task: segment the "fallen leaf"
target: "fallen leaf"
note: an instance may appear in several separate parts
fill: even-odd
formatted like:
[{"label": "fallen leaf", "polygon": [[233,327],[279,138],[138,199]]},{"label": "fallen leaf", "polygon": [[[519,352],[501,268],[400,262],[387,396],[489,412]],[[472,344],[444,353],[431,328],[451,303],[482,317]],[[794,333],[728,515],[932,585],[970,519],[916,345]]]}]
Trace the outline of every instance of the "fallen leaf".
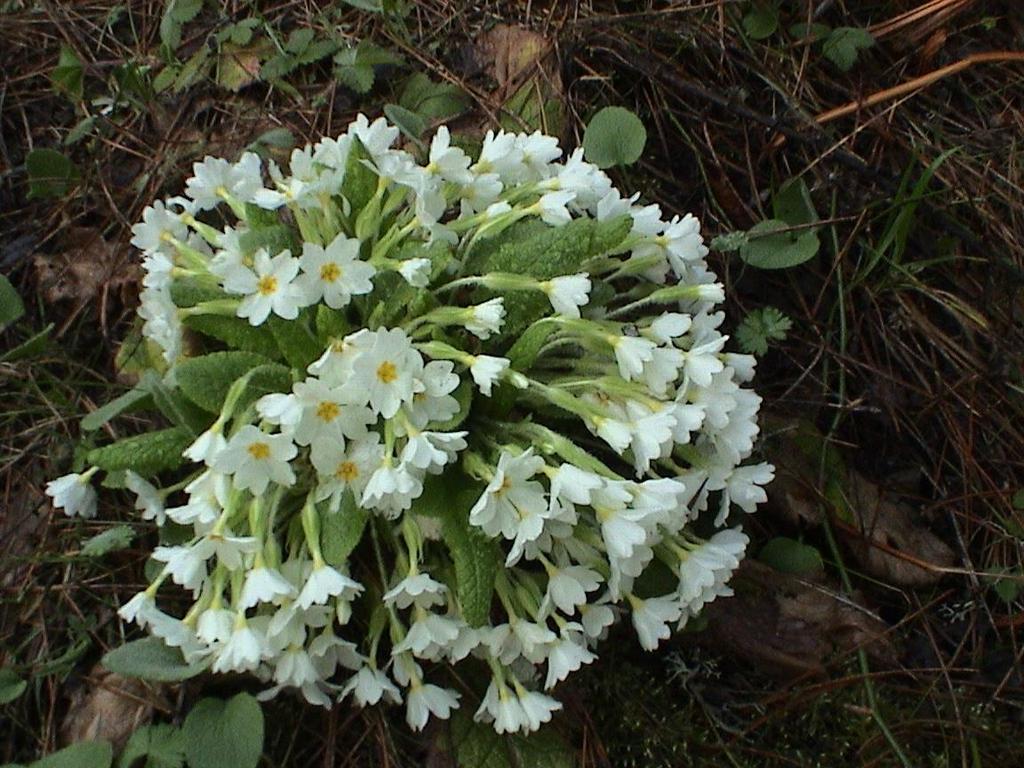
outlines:
[{"label": "fallen leaf", "polygon": [[886,634],[887,625],[861,606],[862,596],[857,593],[847,598],[819,583],[780,573],[761,563],[748,559],[743,561],[733,580],[736,596],[715,601],[706,608],[704,614],[708,621],[707,631],[701,636],[701,642],[719,650],[724,649],[773,677],[789,679],[805,675],[824,677],[828,661],[836,655],[862,647],[879,663],[890,665],[895,662],[896,654]]},{"label": "fallen leaf", "polygon": [[913,507],[846,465],[838,449],[807,421],[767,417],[772,436],[767,449],[777,469],[768,509],[792,525],[800,527],[821,526],[823,509],[829,508],[839,536],[863,571],[894,585],[913,587],[927,586],[940,580],[945,569],[955,564],[955,555],[951,548],[930,530]]},{"label": "fallen leaf", "polygon": [[97,664],[91,671],[88,680],[90,687],[84,686],[75,691],[61,727],[61,736],[64,743],[73,743],[92,740],[106,740],[119,750],[135,730],[151,721],[156,705],[161,703],[158,689],[139,681],[106,671],[103,667]]},{"label": "fallen leaf", "polygon": [[503,113],[502,127],[511,130],[541,130],[551,135],[560,136],[565,128],[564,89],[552,40],[539,33],[514,25],[499,24],[481,36],[477,41],[478,59],[486,63],[486,72],[498,85],[493,97],[502,104]]}]

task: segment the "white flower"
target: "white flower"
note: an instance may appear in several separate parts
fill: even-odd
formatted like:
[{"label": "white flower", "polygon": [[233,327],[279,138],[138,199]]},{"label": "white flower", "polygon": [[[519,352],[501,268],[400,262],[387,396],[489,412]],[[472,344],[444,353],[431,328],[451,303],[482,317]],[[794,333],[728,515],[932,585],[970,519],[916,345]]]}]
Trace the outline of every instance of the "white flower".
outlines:
[{"label": "white flower", "polygon": [[510,365],[510,361],[505,358],[486,355],[477,355],[472,357],[472,361],[470,365],[470,372],[474,381],[485,396],[491,397],[493,384]]},{"label": "white flower", "polygon": [[412,502],[423,493],[422,472],[402,462],[396,468],[391,457],[384,457],[383,461],[372,474],[361,497],[360,504],[365,507],[379,510],[390,518],[397,517],[399,513],[410,508]]},{"label": "white flower", "polygon": [[83,518],[91,518],[96,517],[97,495],[90,483],[92,472],[82,474],[72,473],[47,482],[45,493],[52,498],[54,507],[63,509],[65,514],[70,517],[79,516]]},{"label": "white flower", "polygon": [[386,603],[393,603],[399,610],[404,610],[413,605],[424,609],[444,604],[447,587],[424,573],[414,573],[409,575],[385,593],[382,599]]},{"label": "white flower", "polygon": [[504,301],[502,297],[497,297],[470,308],[470,317],[464,322],[465,328],[482,340],[486,340],[493,334],[499,333],[505,317]]},{"label": "white flower", "polygon": [[417,619],[409,628],[405,638],[394,646],[393,654],[409,652],[420,659],[438,660],[442,654],[459,636],[459,624],[454,620],[445,616],[429,613],[421,609],[417,613]]},{"label": "white flower", "polygon": [[306,609],[313,605],[321,605],[326,603],[330,597],[336,597],[344,601],[350,600],[364,589],[362,585],[328,565],[323,564],[314,568],[296,600],[297,605],[301,608]]},{"label": "white flower", "polygon": [[[583,665],[592,663],[597,657],[584,644],[563,631],[562,636],[550,649],[548,655],[548,668],[544,688],[549,690],[559,682],[566,679],[570,673],[579,670]],[[577,634],[582,628],[575,624],[570,624],[577,629],[571,634]]]},{"label": "white flower", "polygon": [[372,334],[372,341],[365,350],[359,354],[352,377],[348,385],[353,393],[358,396],[357,402],[369,404],[373,411],[389,419],[395,415],[402,404],[411,401],[417,389],[418,379],[423,370],[423,357],[413,348],[404,330],[400,329],[382,329]]},{"label": "white flower", "polygon": [[525,713],[519,700],[505,683],[493,678],[473,719],[478,722],[493,722],[495,730],[498,734],[518,732],[526,722]]},{"label": "white flower", "polygon": [[552,226],[561,226],[571,221],[572,217],[566,206],[570,202],[575,199],[576,193],[572,191],[553,191],[545,194],[539,199],[536,205],[541,219],[546,223]]},{"label": "white flower", "polygon": [[161,289],[147,287],[141,292],[138,316],[144,320],[143,329],[144,336],[154,342],[162,349],[164,361],[173,365],[181,353],[183,341],[183,329],[177,307],[172,300],[169,286]]},{"label": "white flower", "polygon": [[284,486],[295,484],[296,476],[289,463],[297,454],[297,448],[289,435],[281,434],[269,434],[252,425],[244,425],[233,435],[225,448],[213,459],[213,469],[218,472],[233,475],[234,486],[240,490],[249,490],[258,495],[263,493],[271,481]]},{"label": "white flower", "polygon": [[448,719],[452,711],[460,706],[458,702],[460,696],[457,692],[441,688],[431,684],[422,684],[418,680],[414,680],[407,697],[407,708],[406,721],[414,731],[422,730],[430,716],[433,715],[441,719]]},{"label": "white flower", "polygon": [[550,721],[554,712],[562,709],[562,703],[553,698],[535,691],[528,691],[516,682],[516,691],[524,717],[520,724],[524,733],[537,730],[542,724]]},{"label": "white flower", "polygon": [[545,178],[551,174],[551,164],[562,154],[557,138],[536,131],[529,135],[522,133],[516,135],[516,145],[521,154],[521,160],[523,167],[528,173],[528,180],[537,180]]},{"label": "white flower", "polygon": [[159,611],[156,607],[153,595],[148,589],[135,594],[129,601],[119,608],[118,614],[124,621],[136,623],[141,628],[145,628]]},{"label": "white flower", "polygon": [[632,622],[638,636],[640,644],[645,650],[654,651],[661,641],[667,639],[670,635],[668,623],[677,621],[680,617],[681,609],[678,598],[673,595],[651,598],[645,600],[629,595],[632,608]]},{"label": "white flower", "polygon": [[299,309],[309,303],[300,289],[294,282],[299,269],[299,262],[286,250],[271,259],[265,249],[260,249],[255,256],[253,268],[238,276],[235,285],[240,293],[247,294],[238,307],[236,316],[247,319],[251,325],[257,326],[264,322],[271,312],[285,319],[294,320],[298,315]]},{"label": "white flower", "polygon": [[664,313],[654,320],[646,331],[661,344],[668,345],[688,331],[692,322],[690,316],[679,313]]},{"label": "white flower", "polygon": [[371,432],[365,437],[352,441],[346,446],[336,442],[330,442],[317,444],[311,454],[311,459],[319,477],[319,485],[316,497],[317,502],[333,496],[331,508],[336,511],[342,492],[349,487],[357,499],[361,496],[372,474],[381,463],[383,456],[379,433]]},{"label": "white flower", "polygon": [[390,126],[384,118],[379,118],[370,123],[364,114],[360,113],[349,127],[348,133],[357,137],[371,156],[376,157],[383,156],[390,148],[398,137],[400,130],[396,127]]},{"label": "white flower", "polygon": [[571,318],[580,318],[580,307],[586,305],[589,301],[589,293],[591,289],[591,282],[588,275],[584,273],[582,274],[561,276],[540,283],[539,287],[546,293],[556,313]]},{"label": "white flower", "polygon": [[399,271],[403,278],[411,285],[415,287],[422,288],[426,287],[429,281],[432,265],[431,259],[426,258],[413,258],[400,262]]},{"label": "white flower", "polygon": [[544,459],[534,455],[532,446],[517,457],[503,450],[493,477],[482,495],[470,510],[468,522],[481,528],[490,536],[502,535],[505,539],[514,539],[517,534],[521,518],[531,515],[543,515],[547,509],[544,489],[540,482],[528,480],[544,468]]},{"label": "white flower", "polygon": [[653,359],[654,352],[657,347],[654,343],[641,337],[611,335],[607,338],[613,348],[621,377],[627,381],[631,381],[642,376],[645,364]]},{"label": "white flower", "polygon": [[132,234],[131,245],[147,253],[159,252],[173,258],[177,252],[169,240],[185,241],[188,235],[188,228],[181,220],[181,216],[167,209],[163,201],[157,201],[143,210],[142,221],[132,226]]},{"label": "white flower", "polygon": [[164,495],[156,487],[134,472],[130,470],[125,475],[125,484],[136,496],[135,508],[142,513],[142,520],[155,520],[158,526],[163,525],[166,515],[164,507]]},{"label": "white flower", "polygon": [[368,665],[360,668],[356,674],[350,679],[342,689],[340,699],[352,693],[356,701],[360,706],[375,705],[383,698],[395,704],[401,703],[402,698],[398,689],[385,673]]},{"label": "white flower", "polygon": [[601,580],[600,576],[596,571],[581,565],[571,565],[561,568],[553,566],[549,569],[549,578],[545,602],[553,602],[561,612],[567,615],[571,615],[575,612],[577,607],[587,603],[587,593],[597,590],[600,586]]},{"label": "white flower", "polygon": [[206,471],[199,475],[184,488],[189,497],[188,503],[182,506],[165,508],[166,516],[182,525],[210,525],[219,517],[228,501],[230,490],[230,481],[227,475]]},{"label": "white flower", "polygon": [[299,265],[303,274],[297,278],[296,285],[304,294],[306,303],[312,304],[323,300],[330,308],[341,309],[348,305],[353,295],[362,295],[371,292],[373,288],[372,279],[376,272],[375,268],[367,262],[360,260],[360,242],[356,239],[350,239],[340,233],[326,248],[312,243],[304,243]]},{"label": "white flower", "polygon": [[522,160],[522,151],[517,146],[516,135],[500,131],[496,134],[492,131],[488,131],[484,138],[478,161],[472,168],[477,173],[495,172],[502,176],[514,176]]},{"label": "white flower", "polygon": [[183,456],[195,462],[202,462],[210,465],[214,459],[226,447],[227,442],[222,433],[223,425],[221,421],[217,419],[212,426],[198,436],[194,442],[183,452]]},{"label": "white flower", "polygon": [[261,603],[273,603],[284,597],[293,597],[296,593],[295,587],[276,570],[267,566],[251,568],[246,575],[244,585],[237,606],[242,609],[252,608]]},{"label": "white flower", "polygon": [[427,173],[439,175],[443,179],[461,184],[471,183],[473,176],[468,170],[471,160],[460,148],[451,146],[450,134],[447,126],[442,125],[438,129],[432,140],[429,152],[429,162],[426,168]]},{"label": "white flower", "polygon": [[201,613],[197,619],[196,632],[198,639],[209,646],[227,642],[232,634],[235,619],[235,615],[232,611],[222,608],[209,608]]},{"label": "white flower", "polygon": [[332,442],[344,445],[346,439],[357,439],[367,435],[367,426],[375,422],[375,417],[365,405],[355,403],[359,398],[353,396],[352,390],[341,387],[333,387],[315,378],[309,378],[304,381],[296,383],[293,388],[295,399],[302,407],[300,418],[294,427],[294,440],[300,445],[321,445]]},{"label": "white flower", "polygon": [[223,159],[207,156],[204,160],[193,165],[193,176],[186,181],[186,195],[194,201],[198,210],[207,210],[216,207],[220,202],[228,197],[243,203],[252,201],[257,191],[263,188],[260,170],[260,160],[257,154],[246,152],[236,164],[232,164]]},{"label": "white flower", "polygon": [[767,494],[762,486],[769,484],[774,478],[774,466],[767,463],[737,467],[729,474],[723,494],[723,500],[721,511],[715,521],[715,525],[723,525],[727,517],[730,502],[735,504],[748,514],[754,513],[758,505],[767,502]]},{"label": "white flower", "polygon": [[452,432],[437,432],[426,431],[411,434],[400,456],[400,462],[433,474],[440,474],[445,466],[456,459],[459,451],[467,447],[466,439],[467,431]]},{"label": "white flower", "polygon": [[229,639],[219,648],[212,666],[213,672],[243,672],[255,670],[263,659],[269,655],[269,649],[264,635],[253,628],[246,621],[243,614],[238,614],[237,623]]}]

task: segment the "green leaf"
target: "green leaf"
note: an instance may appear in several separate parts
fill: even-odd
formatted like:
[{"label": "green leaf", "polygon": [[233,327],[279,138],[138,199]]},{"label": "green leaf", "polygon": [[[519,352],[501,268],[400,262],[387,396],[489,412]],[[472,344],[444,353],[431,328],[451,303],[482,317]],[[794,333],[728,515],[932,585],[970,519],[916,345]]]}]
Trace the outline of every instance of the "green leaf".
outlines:
[{"label": "green leaf", "polygon": [[455,569],[456,587],[455,592],[465,621],[472,626],[480,626],[488,621],[497,572],[503,567],[503,556],[495,541],[470,524],[468,514],[480,491],[471,487],[456,495],[454,485],[464,489],[465,482],[452,482],[452,477],[462,477],[459,473],[452,471],[447,474],[447,480],[433,483],[428,497],[428,486],[413,509],[439,509],[442,521],[443,538],[450,552]]},{"label": "green leaf", "polygon": [[796,177],[785,182],[773,195],[772,202],[774,218],[785,222],[791,226],[814,223],[819,219],[806,184],[802,178]]},{"label": "green leaf", "polygon": [[22,299],[7,277],[0,275],[0,331],[4,330],[7,326],[19,320],[25,314],[25,308]]},{"label": "green leaf", "polygon": [[447,120],[465,111],[469,103],[468,96],[458,87],[449,83],[436,83],[420,71],[407,78],[398,102],[401,107],[416,114],[426,121],[440,121]]},{"label": "green leaf", "polygon": [[110,768],[113,758],[113,750],[111,744],[105,741],[86,741],[73,744],[57,752],[51,754],[31,764],[30,768]]},{"label": "green leaf", "polygon": [[254,327],[246,319],[212,314],[210,315],[190,315],[182,319],[183,325],[202,334],[224,342],[233,349],[255,353],[271,359],[280,358],[280,351],[277,342],[272,332],[264,325]]},{"label": "green leaf", "polygon": [[196,17],[202,8],[203,0],[169,0],[165,8],[160,24],[160,32],[161,42],[173,50],[180,46],[182,26]]},{"label": "green leaf", "polygon": [[723,253],[735,251],[745,245],[749,240],[749,236],[747,232],[743,231],[735,231],[722,234],[715,237],[710,244],[712,250]]},{"label": "green leaf", "polygon": [[314,38],[315,32],[312,28],[306,27],[299,27],[292,30],[285,44],[285,49],[290,53],[298,55],[307,49]]},{"label": "green leaf", "polygon": [[179,69],[172,89],[174,93],[182,93],[206,76],[214,64],[214,60],[211,56],[211,49],[206,46],[201,46]]},{"label": "green leaf", "polygon": [[549,337],[558,327],[556,323],[542,320],[534,323],[521,334],[507,351],[505,356],[509,359],[511,367],[526,373],[533,364],[541,349]]},{"label": "green leaf", "polygon": [[241,693],[226,701],[209,698],[200,700],[186,718],[182,728],[185,744],[185,754],[190,768],[256,768],[262,753],[264,734],[264,718],[259,704],[254,697],[246,693]]},{"label": "green leaf", "polygon": [[0,355],[0,362],[11,362],[31,358],[40,354],[46,348],[49,336],[54,327],[54,323],[50,323],[41,331],[19,345]]},{"label": "green leaf", "polygon": [[35,149],[28,154],[25,163],[29,181],[28,199],[64,196],[80,178],[80,173],[72,161],[61,153],[51,149]]},{"label": "green leaf", "polygon": [[27,682],[19,677],[14,671],[8,668],[0,669],[0,705],[7,704],[17,699],[23,694],[27,687]]},{"label": "green leaf", "polygon": [[384,109],[385,116],[402,131],[407,137],[418,141],[428,127],[426,121],[416,113],[396,104],[385,104]]},{"label": "green leaf", "polygon": [[555,730],[547,727],[529,735],[502,735],[497,733],[491,724],[474,722],[471,709],[464,708],[452,713],[450,734],[452,750],[459,768],[570,768],[574,765],[573,750]]},{"label": "green leaf", "polygon": [[128,677],[157,682],[179,682],[197,676],[205,670],[209,662],[190,664],[185,661],[179,649],[167,646],[159,637],[147,637],[127,643],[105,654],[102,659],[103,666],[109,671]]},{"label": "green leaf", "polygon": [[401,57],[364,39],[358,45],[344,48],[334,55],[335,75],[343,84],[358,93],[368,93],[375,82],[375,66],[400,65],[405,63]]},{"label": "green leaf", "polygon": [[819,246],[819,240],[813,228],[785,231],[789,227],[786,222],[775,219],[770,219],[757,224],[748,231],[748,242],[739,248],[739,254],[742,260],[754,267],[762,269],[786,269],[803,263],[816,256]]},{"label": "green leaf", "polygon": [[351,328],[344,311],[330,308],[325,304],[319,304],[317,308],[315,322],[318,340],[324,349],[333,340],[342,338],[350,332]]},{"label": "green leaf", "polygon": [[131,470],[145,477],[175,469],[183,464],[182,452],[193,442],[195,435],[188,427],[176,426],[123,439],[109,445],[90,450],[87,455],[87,462],[109,472],[121,470]]},{"label": "green leaf", "polygon": [[784,341],[792,325],[792,320],[775,307],[764,307],[750,311],[736,330],[735,337],[742,351],[749,354],[763,355],[767,352],[770,341]]},{"label": "green leaf", "polygon": [[307,308],[302,310],[296,319],[290,321],[272,314],[266,322],[276,342],[281,355],[291,367],[304,371],[308,365],[320,357],[324,349],[309,327],[314,308]]},{"label": "green leaf", "polygon": [[132,764],[145,756],[145,768],[183,768],[185,756],[185,746],[184,735],[180,729],[166,724],[155,724],[141,727],[132,733],[121,754],[118,763],[118,768],[131,768]]},{"label": "green leaf", "polygon": [[353,219],[367,204],[376,192],[378,181],[378,175],[363,161],[369,161],[370,157],[362,143],[357,137],[353,137],[346,163],[346,168],[342,190],[342,195],[348,200],[351,207]]},{"label": "green leaf", "polygon": [[351,490],[347,488],[343,494],[340,507],[337,512],[323,511],[320,516],[322,553],[328,564],[337,567],[345,564],[349,556],[355,549],[362,537],[369,516],[366,510],[358,505]]},{"label": "green leaf", "polygon": [[133,408],[148,397],[148,393],[138,388],[133,388],[88,414],[80,422],[81,429],[88,431],[96,430],[120,414]]},{"label": "green leaf", "polygon": [[[561,227],[550,227],[542,224],[538,227],[529,227],[522,230],[531,234],[522,239],[516,238],[504,241],[498,248],[479,259],[481,272],[514,272],[543,280],[576,272],[590,259],[608,253],[618,246],[629,233],[632,223],[628,215],[601,222],[587,218],[576,219]],[[514,339],[534,321],[549,312],[550,305],[546,296],[537,291],[520,291],[505,294],[506,317],[501,336],[505,339]],[[481,290],[479,298],[486,298],[490,293]]]},{"label": "green leaf", "polygon": [[294,253],[300,250],[295,231],[291,227],[278,223],[267,226],[258,226],[242,234],[239,238],[239,245],[243,252],[250,255],[262,248],[266,250],[271,257],[275,256],[283,251],[288,250]]},{"label": "green leaf", "polygon": [[643,124],[633,112],[622,107],[605,107],[593,116],[585,130],[583,142],[585,158],[602,169],[620,165],[629,165],[635,163],[641,157],[646,141],[647,134]]},{"label": "green leaf", "polygon": [[211,413],[219,413],[229,389],[234,382],[253,369],[265,366],[270,370],[264,382],[256,382],[256,376],[250,383],[250,389],[259,388],[259,384],[267,384],[275,377],[281,384],[288,383],[280,389],[269,389],[265,391],[282,391],[290,388],[290,373],[286,367],[257,354],[243,351],[223,351],[189,359],[179,364],[177,368],[177,383],[182,393],[198,406]]},{"label": "green leaf", "polygon": [[1014,603],[1020,595],[1022,590],[1021,576],[1019,574],[1016,578],[1000,578],[995,580],[992,586],[994,592],[1000,599],[1007,603]]},{"label": "green leaf", "polygon": [[85,117],[74,126],[72,128],[65,137],[62,142],[64,146],[72,146],[85,137],[92,133],[98,121],[96,116],[91,115]]},{"label": "green leaf", "polygon": [[759,560],[779,572],[800,575],[806,575],[823,570],[823,562],[820,554],[816,548],[785,537],[777,537],[766,543],[758,555]]},{"label": "green leaf", "polygon": [[822,44],[822,54],[834,64],[840,71],[847,72],[852,68],[856,61],[860,51],[872,47],[875,41],[872,35],[865,29],[850,27],[840,27],[833,30]]},{"label": "green leaf", "polygon": [[137,387],[149,394],[158,410],[175,426],[187,428],[191,434],[196,435],[205,430],[211,423],[207,413],[187,399],[178,389],[172,389],[166,385],[161,377],[153,370],[145,370]]},{"label": "green leaf", "polygon": [[119,525],[110,528],[97,535],[90,538],[83,543],[80,554],[85,557],[99,557],[109,553],[127,548],[135,538],[135,530],[129,525]]},{"label": "green leaf", "polygon": [[1011,503],[1014,509],[1020,510],[1024,508],[1024,489],[1018,489],[1013,495],[1011,499]]},{"label": "green leaf", "polygon": [[83,64],[72,48],[62,44],[57,66],[52,70],[50,77],[52,85],[55,92],[63,94],[76,103],[82,99],[83,93]]},{"label": "green leaf", "polygon": [[775,33],[779,25],[778,9],[772,5],[761,4],[756,6],[743,17],[742,24],[745,32],[752,40],[763,40]]}]

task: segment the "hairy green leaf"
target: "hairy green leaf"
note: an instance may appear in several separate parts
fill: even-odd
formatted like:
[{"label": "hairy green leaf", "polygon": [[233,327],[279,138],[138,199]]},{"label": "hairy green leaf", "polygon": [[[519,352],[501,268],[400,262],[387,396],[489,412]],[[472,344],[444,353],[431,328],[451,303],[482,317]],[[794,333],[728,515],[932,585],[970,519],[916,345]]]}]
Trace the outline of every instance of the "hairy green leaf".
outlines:
[{"label": "hairy green leaf", "polygon": [[231,385],[242,376],[258,367],[267,367],[267,375],[258,381],[255,373],[249,388],[255,390],[267,387],[261,394],[271,391],[284,391],[290,388],[290,372],[285,366],[274,363],[266,357],[246,351],[223,351],[189,359],[178,365],[177,372],[177,382],[182,393],[198,406],[211,413],[219,413]]},{"label": "hairy green leaf", "polygon": [[144,477],[175,469],[184,463],[181,453],[194,441],[194,433],[187,427],[177,426],[126,438],[109,445],[93,449],[87,455],[87,462],[109,472],[121,470],[131,470]]},{"label": "hairy green leaf", "polygon": [[106,653],[102,660],[103,666],[110,671],[128,677],[132,677],[155,682],[179,682],[196,676],[206,669],[208,663],[187,664],[179,649],[169,647],[158,637],[148,637],[127,643]]},{"label": "hairy green leaf", "polygon": [[337,567],[344,564],[361,539],[369,516],[367,511],[358,505],[351,489],[346,489],[342,496],[340,508],[335,512],[326,511],[320,514],[321,538],[321,547],[324,558],[330,565]]}]

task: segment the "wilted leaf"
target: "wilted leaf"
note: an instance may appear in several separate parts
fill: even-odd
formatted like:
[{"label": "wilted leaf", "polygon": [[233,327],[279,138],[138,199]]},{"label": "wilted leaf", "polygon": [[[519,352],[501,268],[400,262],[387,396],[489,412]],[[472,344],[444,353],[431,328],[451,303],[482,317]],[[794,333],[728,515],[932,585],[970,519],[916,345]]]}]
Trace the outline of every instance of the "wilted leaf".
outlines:
[{"label": "wilted leaf", "polygon": [[862,647],[875,659],[886,664],[893,663],[895,655],[885,634],[887,625],[858,604],[863,600],[859,594],[845,595],[774,570],[756,561],[748,559],[743,561],[732,582],[736,589],[735,597],[715,600],[704,611],[709,625],[703,641],[718,650],[724,649],[745,660],[758,670],[783,679],[788,679],[808,674],[824,676],[826,664],[834,654]]},{"label": "wilted leaf", "polygon": [[89,673],[90,682],[76,690],[61,726],[61,735],[66,742],[93,740],[101,740],[109,742],[118,748],[125,743],[132,732],[149,721],[154,713],[154,703],[159,697],[144,683],[108,671],[96,664]]},{"label": "wilted leaf", "polygon": [[260,40],[255,43],[244,45],[239,45],[232,43],[227,43],[222,46],[217,61],[216,82],[221,86],[235,92],[257,80],[260,75],[261,61],[273,48],[268,40]]}]

